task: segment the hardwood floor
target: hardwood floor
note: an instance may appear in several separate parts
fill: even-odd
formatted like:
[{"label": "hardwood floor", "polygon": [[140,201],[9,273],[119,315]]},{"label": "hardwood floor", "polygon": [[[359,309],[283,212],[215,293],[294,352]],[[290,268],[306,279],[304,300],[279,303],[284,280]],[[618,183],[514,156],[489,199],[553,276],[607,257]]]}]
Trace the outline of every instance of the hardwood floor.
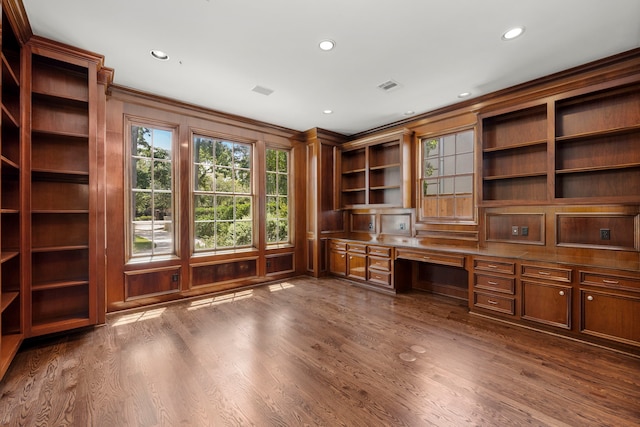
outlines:
[{"label": "hardwood floor", "polygon": [[300,279],[166,306],[108,316],[107,326],[32,343],[22,348],[0,385],[0,425],[51,426],[224,426],[228,425],[283,426],[321,425],[334,426],[518,426],[628,426],[640,424],[640,359],[627,355],[469,315],[466,308],[452,301],[424,293],[411,293],[393,297],[358,288],[336,279]]}]

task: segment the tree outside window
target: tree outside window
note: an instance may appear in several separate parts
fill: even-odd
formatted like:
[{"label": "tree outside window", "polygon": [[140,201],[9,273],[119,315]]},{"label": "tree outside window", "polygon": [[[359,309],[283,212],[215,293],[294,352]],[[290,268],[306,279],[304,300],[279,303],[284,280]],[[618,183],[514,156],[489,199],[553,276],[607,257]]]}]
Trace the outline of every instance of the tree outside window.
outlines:
[{"label": "tree outside window", "polygon": [[193,165],[194,179],[194,251],[207,251],[248,247],[253,246],[253,221],[252,212],[253,198],[251,180],[252,166],[252,148],[250,144],[228,141],[197,135],[193,137],[194,161]]},{"label": "tree outside window", "polygon": [[172,159],[173,131],[165,129],[157,129],[140,125],[131,125],[131,173],[130,177],[131,189],[131,229],[130,254],[134,257],[173,254],[175,252],[173,230],[173,198]]},{"label": "tree outside window", "polygon": [[266,234],[267,244],[285,244],[290,243],[289,194],[288,181],[289,183],[289,152],[285,150],[273,149],[267,148],[266,153]]}]

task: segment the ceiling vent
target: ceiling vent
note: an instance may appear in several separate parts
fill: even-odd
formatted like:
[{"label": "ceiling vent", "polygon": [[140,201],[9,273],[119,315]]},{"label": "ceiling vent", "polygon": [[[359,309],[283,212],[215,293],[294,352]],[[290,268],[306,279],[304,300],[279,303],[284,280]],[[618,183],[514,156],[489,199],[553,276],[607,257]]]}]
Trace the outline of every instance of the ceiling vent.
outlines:
[{"label": "ceiling vent", "polygon": [[386,92],[387,92],[391,91],[400,87],[399,83],[395,81],[391,80],[389,80],[385,82],[378,85],[378,88]]},{"label": "ceiling vent", "polygon": [[273,90],[259,85],[257,85],[253,87],[252,91],[263,95],[268,96],[274,92]]}]

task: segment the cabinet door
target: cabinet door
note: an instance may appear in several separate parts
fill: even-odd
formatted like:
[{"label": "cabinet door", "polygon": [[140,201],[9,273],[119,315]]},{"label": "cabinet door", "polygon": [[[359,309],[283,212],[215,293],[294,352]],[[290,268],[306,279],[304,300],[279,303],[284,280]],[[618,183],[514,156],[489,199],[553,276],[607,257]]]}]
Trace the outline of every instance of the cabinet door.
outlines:
[{"label": "cabinet door", "polygon": [[581,308],[582,312],[580,329],[583,333],[637,346],[640,346],[640,294],[627,294],[586,290],[582,289],[580,294]]},{"label": "cabinet door", "polygon": [[527,320],[567,329],[571,329],[571,287],[554,284],[550,284],[537,282],[528,282],[522,281],[522,318]]},{"label": "cabinet door", "polygon": [[366,255],[362,255],[353,253],[349,253],[348,258],[347,269],[347,273],[348,277],[357,279],[366,280],[366,269],[367,271]]},{"label": "cabinet door", "polygon": [[341,251],[330,250],[329,266],[330,272],[337,275],[344,276],[346,275],[346,252]]}]

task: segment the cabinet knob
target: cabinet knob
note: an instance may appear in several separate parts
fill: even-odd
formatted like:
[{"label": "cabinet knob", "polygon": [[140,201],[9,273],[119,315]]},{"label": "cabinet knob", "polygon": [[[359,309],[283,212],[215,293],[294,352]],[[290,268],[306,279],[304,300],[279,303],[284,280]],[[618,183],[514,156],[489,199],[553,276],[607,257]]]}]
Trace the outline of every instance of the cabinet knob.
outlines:
[{"label": "cabinet knob", "polygon": [[566,293],[562,290],[558,292],[560,293],[559,294],[560,296],[564,296],[565,294]]},{"label": "cabinet knob", "polygon": [[589,301],[593,301],[594,297],[593,299],[593,296],[589,295],[588,297],[587,295],[587,300]]}]

